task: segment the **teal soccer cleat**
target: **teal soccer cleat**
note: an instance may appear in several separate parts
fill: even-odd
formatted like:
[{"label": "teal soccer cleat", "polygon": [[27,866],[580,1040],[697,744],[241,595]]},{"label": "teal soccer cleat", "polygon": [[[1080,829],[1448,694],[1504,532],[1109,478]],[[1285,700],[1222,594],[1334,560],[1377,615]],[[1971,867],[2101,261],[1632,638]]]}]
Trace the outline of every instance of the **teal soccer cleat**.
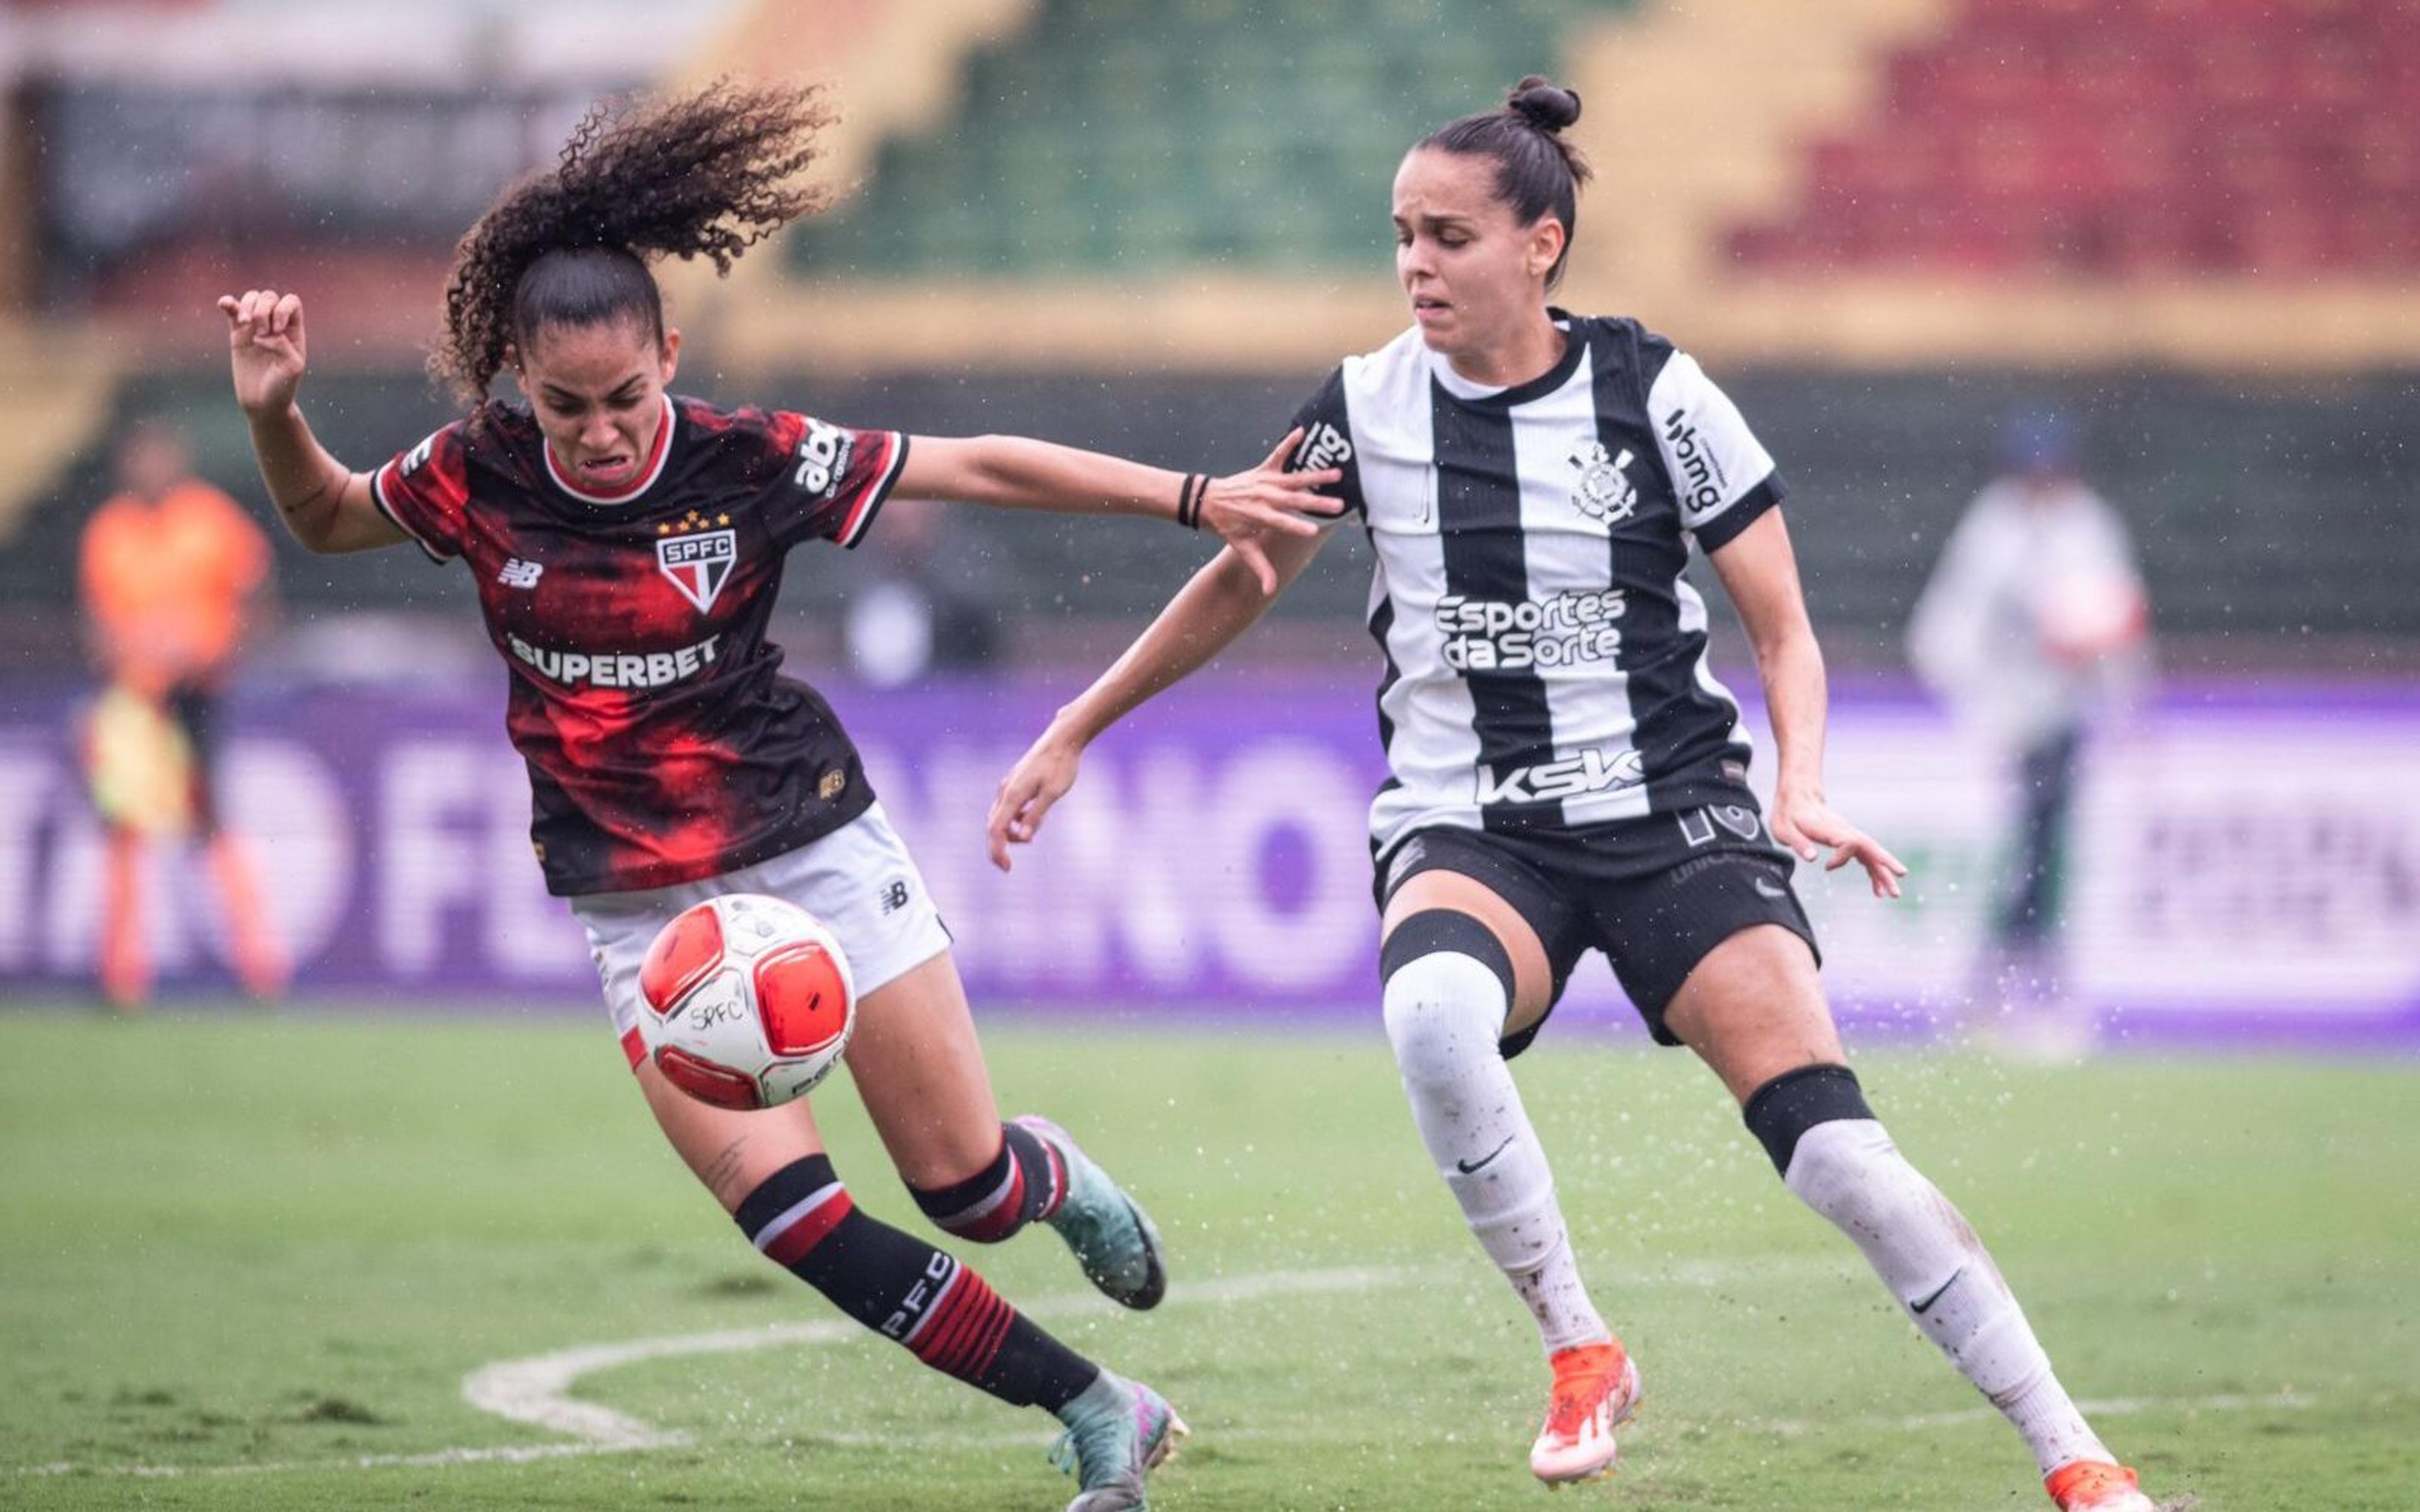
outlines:
[{"label": "teal soccer cleat", "polygon": [[1040,1116],[1027,1115],[1013,1120],[1057,1152],[1064,1171],[1067,1189],[1056,1212],[1047,1220],[1073,1250],[1086,1275],[1101,1291],[1124,1306],[1143,1311],[1156,1305],[1166,1294],[1166,1274],[1160,1236],[1149,1217],[1061,1127]]},{"label": "teal soccer cleat", "polygon": [[1080,1492],[1069,1504],[1066,1512],[1144,1512],[1148,1505],[1144,1476],[1174,1455],[1177,1442],[1190,1431],[1167,1402],[1151,1387],[1121,1379],[1105,1368],[1094,1384],[1060,1412],[1067,1427],[1051,1451],[1052,1463],[1078,1477]]}]

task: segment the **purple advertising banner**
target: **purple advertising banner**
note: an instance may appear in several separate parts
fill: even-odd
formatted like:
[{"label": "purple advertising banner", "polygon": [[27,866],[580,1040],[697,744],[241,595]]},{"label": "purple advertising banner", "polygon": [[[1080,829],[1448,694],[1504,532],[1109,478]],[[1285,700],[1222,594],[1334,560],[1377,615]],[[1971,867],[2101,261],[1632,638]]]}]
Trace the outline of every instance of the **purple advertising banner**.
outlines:
[{"label": "purple advertising banner", "polygon": [[[985,682],[887,692],[827,688],[863,748],[876,789],[941,903],[970,992],[980,1005],[1264,1023],[1375,1023],[1375,928],[1363,816],[1381,767],[1368,677],[1358,671],[1202,678],[1150,704],[1087,755],[1081,780],[1005,876],[985,858],[982,825],[1000,777],[1070,689]],[[2278,692],[2230,685],[2183,687],[2092,747],[2071,839],[2063,993],[2130,1039],[2420,1046],[2420,688]],[[487,687],[244,689],[227,709],[223,805],[263,864],[302,996],[394,1005],[582,1003],[595,997],[583,938],[529,856],[527,780],[502,733],[501,690]],[[1802,867],[1798,880],[1824,946],[1827,985],[1849,1021],[1918,1036],[1956,1032],[1988,1011],[1970,995],[2013,798],[1999,766],[1905,688],[1881,684],[1838,696],[1826,764],[1831,799],[1914,868],[1906,898],[1881,903],[1852,877]],[[20,690],[0,702],[0,995],[21,999],[83,994],[93,977],[104,850],[71,755],[77,690]],[[216,903],[201,859],[167,846],[153,863],[147,924],[165,991],[226,991]],[[1557,1026],[1637,1027],[1601,959],[1576,976]]]}]

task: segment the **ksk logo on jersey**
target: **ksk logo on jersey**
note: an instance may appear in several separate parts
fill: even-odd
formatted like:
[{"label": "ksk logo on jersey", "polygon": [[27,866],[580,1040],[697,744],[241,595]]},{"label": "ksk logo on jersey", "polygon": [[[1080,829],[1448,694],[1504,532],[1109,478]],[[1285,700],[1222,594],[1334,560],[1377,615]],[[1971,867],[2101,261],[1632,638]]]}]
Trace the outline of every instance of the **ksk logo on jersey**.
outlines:
[{"label": "ksk logo on jersey", "polygon": [[1618,456],[1611,455],[1602,441],[1591,440],[1576,449],[1568,459],[1579,473],[1570,501],[1582,515],[1609,525],[1626,518],[1635,511],[1637,501],[1636,487],[1625,475],[1635,455],[1625,447]]},{"label": "ksk logo on jersey", "polygon": [[[659,571],[702,612],[709,611],[735,566],[737,559],[736,532],[732,529],[706,530],[706,519],[692,510],[678,525],[659,527],[665,536],[657,543]],[[718,516],[717,522],[728,526],[728,515]]]}]

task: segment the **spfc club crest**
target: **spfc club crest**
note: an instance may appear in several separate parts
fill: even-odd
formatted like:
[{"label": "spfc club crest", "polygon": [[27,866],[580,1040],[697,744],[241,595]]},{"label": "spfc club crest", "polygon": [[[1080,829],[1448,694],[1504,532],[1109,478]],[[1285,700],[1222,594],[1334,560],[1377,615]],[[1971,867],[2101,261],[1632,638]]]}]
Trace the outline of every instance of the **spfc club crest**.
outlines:
[{"label": "spfc club crest", "polygon": [[1636,510],[1637,501],[1635,487],[1625,473],[1635,457],[1626,448],[1618,456],[1610,455],[1602,441],[1591,440],[1577,448],[1568,459],[1579,473],[1570,500],[1575,508],[1589,517],[1609,525],[1623,520]]},{"label": "spfc club crest", "polygon": [[656,542],[659,570],[701,612],[709,610],[734,568],[737,557],[735,531],[725,529],[703,532],[673,535]]}]

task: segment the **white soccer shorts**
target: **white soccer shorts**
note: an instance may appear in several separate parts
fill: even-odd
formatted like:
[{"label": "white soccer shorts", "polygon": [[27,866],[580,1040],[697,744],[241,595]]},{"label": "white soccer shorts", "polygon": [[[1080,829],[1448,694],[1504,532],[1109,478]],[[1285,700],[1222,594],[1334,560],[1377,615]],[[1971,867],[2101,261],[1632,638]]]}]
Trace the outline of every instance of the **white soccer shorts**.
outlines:
[{"label": "white soccer shorts", "polygon": [[713,897],[740,891],[775,896],[809,910],[834,934],[848,961],[859,1000],[950,948],[951,940],[912,858],[877,802],[854,821],[795,850],[716,877],[652,888],[570,898],[571,910],[587,933],[610,1016],[633,1069],[644,1058],[638,1026],[643,1010],[639,974],[646,950],[661,928],[687,907]]}]

